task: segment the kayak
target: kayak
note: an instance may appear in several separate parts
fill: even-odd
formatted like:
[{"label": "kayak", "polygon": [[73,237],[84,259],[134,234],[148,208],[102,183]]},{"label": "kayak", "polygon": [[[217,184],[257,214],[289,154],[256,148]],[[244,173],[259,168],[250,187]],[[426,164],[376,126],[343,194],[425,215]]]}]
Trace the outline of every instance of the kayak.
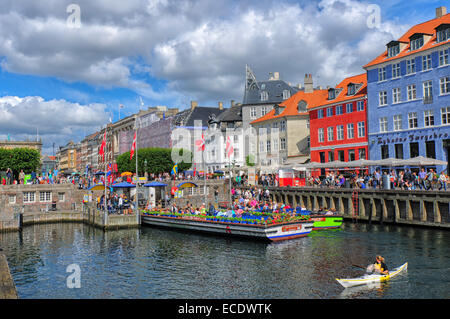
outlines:
[{"label": "kayak", "polygon": [[392,271],[390,271],[388,275],[373,274],[369,274],[359,277],[355,278],[343,279],[335,279],[345,288],[361,285],[377,282],[382,282],[390,279],[394,277],[403,271],[407,270],[408,263],[406,263],[396,268]]}]

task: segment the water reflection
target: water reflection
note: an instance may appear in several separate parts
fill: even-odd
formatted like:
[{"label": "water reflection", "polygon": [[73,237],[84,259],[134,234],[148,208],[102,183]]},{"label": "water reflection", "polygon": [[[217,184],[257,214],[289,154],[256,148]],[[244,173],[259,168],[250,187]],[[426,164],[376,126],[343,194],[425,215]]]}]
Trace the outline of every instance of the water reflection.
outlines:
[{"label": "water reflection", "polygon": [[[0,245],[7,256],[20,298],[291,298],[440,298],[448,296],[450,253],[448,244],[450,237],[448,232],[436,230],[361,223],[345,223],[341,229],[315,231],[307,237],[278,243],[265,243],[144,227],[140,229],[129,229],[106,232],[86,225],[65,223],[24,227],[23,234],[13,233],[0,234]],[[366,266],[373,261],[376,254],[384,255],[391,269],[409,261],[408,276],[398,276],[389,282],[374,286],[363,286],[344,290],[334,278],[349,278],[361,276],[364,271],[351,265]],[[79,264],[82,272],[82,289],[67,289],[66,284],[66,267],[73,263]]]}]

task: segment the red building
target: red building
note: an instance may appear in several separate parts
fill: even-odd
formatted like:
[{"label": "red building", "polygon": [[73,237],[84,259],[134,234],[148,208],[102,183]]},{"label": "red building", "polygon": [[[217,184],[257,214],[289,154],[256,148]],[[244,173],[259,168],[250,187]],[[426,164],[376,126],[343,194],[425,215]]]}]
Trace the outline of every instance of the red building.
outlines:
[{"label": "red building", "polygon": [[[367,104],[367,78],[366,73],[354,76],[347,78],[333,88],[328,88],[328,97],[322,101],[308,107],[310,122],[310,138],[311,162],[316,162],[325,163],[339,160],[346,162],[361,159],[368,159],[368,155]],[[324,174],[324,169],[320,174]]]}]

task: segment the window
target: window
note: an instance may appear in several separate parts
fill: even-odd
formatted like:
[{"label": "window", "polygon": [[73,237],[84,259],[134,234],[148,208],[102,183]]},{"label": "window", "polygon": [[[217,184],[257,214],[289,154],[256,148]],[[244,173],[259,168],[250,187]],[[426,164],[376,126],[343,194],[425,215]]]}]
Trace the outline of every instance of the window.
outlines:
[{"label": "window", "polygon": [[283,119],[280,123],[280,132],[285,132],[286,130],[286,123]]},{"label": "window", "polygon": [[395,144],[394,146],[395,154],[395,158],[397,159],[401,159],[405,158],[403,156],[403,144]]},{"label": "window", "polygon": [[337,140],[343,140],[344,138],[344,126],[342,125],[338,125],[336,128],[337,136]]},{"label": "window", "polygon": [[34,203],[35,201],[35,193],[33,192],[24,192],[23,195],[23,203]]},{"label": "window", "polygon": [[336,106],[336,115],[342,115],[343,113],[343,105],[340,105]]},{"label": "window", "polygon": [[290,95],[290,90],[283,90],[283,99],[286,99],[290,98],[291,94]]},{"label": "window", "polygon": [[387,129],[387,117],[383,117],[379,119],[380,131],[381,133],[389,131]]},{"label": "window", "polygon": [[348,103],[347,105],[346,103],[346,113],[352,113],[353,111],[353,105],[352,103]]},{"label": "window", "polygon": [[16,202],[16,195],[9,195],[9,204],[15,204]]},{"label": "window", "polygon": [[422,71],[426,71],[431,69],[432,68],[431,59],[431,54],[430,54],[422,57]]},{"label": "window", "polygon": [[356,86],[354,84],[350,84],[349,86],[348,84],[348,95],[354,95],[356,92]]},{"label": "window", "polygon": [[447,29],[438,30],[437,33],[437,40],[438,44],[440,42],[448,41],[446,40],[450,39],[450,28],[445,28]]},{"label": "window", "polygon": [[50,199],[52,199],[51,192],[49,191],[40,191],[39,200],[41,202],[49,202],[53,201]]},{"label": "window", "polygon": [[386,67],[382,67],[378,69],[378,81],[385,81],[386,79]]},{"label": "window", "polygon": [[[285,150],[286,148],[286,139],[284,138],[280,138],[280,150]],[[322,135],[323,133],[323,128],[322,130]]]},{"label": "window", "polygon": [[407,60],[406,63],[406,74],[411,74],[415,73],[415,59],[410,59],[412,60]]},{"label": "window", "polygon": [[357,111],[364,111],[364,101],[357,101]]},{"label": "window", "polygon": [[256,107],[251,107],[250,113],[250,117],[252,118],[256,118]]},{"label": "window", "polygon": [[319,109],[317,112],[317,117],[318,119],[323,118],[324,114],[324,113],[323,109]]},{"label": "window", "polygon": [[261,94],[261,101],[265,101],[268,100],[268,92],[266,91],[262,91]]},{"label": "window", "polygon": [[441,50],[443,51],[439,51],[439,66],[444,66],[449,64],[449,55],[448,50]]},{"label": "window", "polygon": [[357,127],[358,125],[358,136],[359,138],[364,137],[365,137],[365,123],[363,120],[362,122],[358,122]]},{"label": "window", "polygon": [[266,106],[263,106],[261,109],[261,116],[263,116],[267,113],[266,108]]},{"label": "window", "polygon": [[418,126],[417,112],[412,112],[408,113],[408,126],[410,129],[413,128],[417,128]]},{"label": "window", "polygon": [[351,161],[355,161],[356,157],[355,159],[355,150],[353,149],[349,150],[348,151],[348,160]]},{"label": "window", "polygon": [[393,120],[394,127],[394,131],[398,131],[402,129],[402,116],[400,115],[394,115]]},{"label": "window", "polygon": [[440,81],[440,94],[446,94],[450,93],[450,76],[446,76],[448,77],[441,78]]},{"label": "window", "polygon": [[260,153],[264,153],[265,151],[264,145],[264,141],[261,140],[259,144],[260,144],[259,147],[260,145],[259,149],[260,147]]},{"label": "window", "polygon": [[399,88],[395,88],[392,90],[393,98],[393,102],[392,102],[393,104],[398,103],[402,102],[401,101],[401,89]]},{"label": "window", "polygon": [[450,107],[443,107],[445,108],[441,108],[441,125],[450,124]]},{"label": "window", "polygon": [[353,139],[354,137],[354,125],[353,123],[349,123],[348,125],[347,123],[347,139]]},{"label": "window", "polygon": [[319,128],[318,131],[318,142],[320,143],[324,142],[324,128]]},{"label": "window", "polygon": [[343,162],[344,160],[345,162],[345,154],[344,150],[339,150],[338,153],[338,160]]},{"label": "window", "polygon": [[430,79],[429,81],[423,82],[423,95],[424,99],[431,98],[432,96],[432,82]]},{"label": "window", "polygon": [[364,148],[360,148],[359,150],[358,148],[359,158],[360,159],[366,159],[366,149]]},{"label": "window", "polygon": [[388,145],[381,145],[381,159],[384,159],[389,158],[389,150]]},{"label": "window", "polygon": [[413,40],[411,40],[411,44],[410,46],[412,51],[416,50],[422,47],[424,43],[424,39],[423,36],[421,36]]},{"label": "window", "polygon": [[434,115],[433,110],[427,110],[425,111],[424,112],[424,126],[427,127],[434,126]]},{"label": "window", "polygon": [[267,153],[270,153],[271,151],[271,142],[272,141],[268,140],[266,142],[267,149]]},{"label": "window", "polygon": [[325,152],[319,152],[319,159],[320,163],[325,163]]},{"label": "window", "polygon": [[[278,138],[274,138],[276,139],[273,139],[273,144],[272,142],[273,146],[273,150],[275,151],[278,151]],[[236,149],[235,150],[236,152]]]},{"label": "window", "polygon": [[333,141],[334,137],[334,128],[332,127],[328,127],[327,130],[327,140],[329,141]]},{"label": "window", "polygon": [[328,151],[328,162],[333,162],[334,160],[334,152],[332,151]]},{"label": "window", "polygon": [[383,106],[387,105],[387,92],[385,91],[380,91],[379,94],[379,106]]},{"label": "window", "polygon": [[434,158],[435,160],[436,156],[435,145],[435,141],[427,141],[425,142],[426,150],[426,157],[430,158]]},{"label": "window", "polygon": [[409,144],[410,146],[410,158],[413,158],[419,156],[419,143],[417,142],[413,142]]},{"label": "window", "polygon": [[392,77],[393,79],[398,78],[401,76],[400,71],[400,63],[397,63],[392,65]]},{"label": "window", "polygon": [[328,94],[328,99],[330,100],[335,99],[335,90],[333,89],[329,89]]},{"label": "window", "polygon": [[327,113],[327,117],[329,117],[333,116],[333,109],[334,108],[330,107],[326,109]]},{"label": "window", "polygon": [[395,45],[388,47],[388,57],[392,57],[396,55],[400,52],[400,48],[398,44],[396,45]]},{"label": "window", "polygon": [[416,85],[414,84],[407,86],[407,97],[408,101],[415,100],[416,98]]}]

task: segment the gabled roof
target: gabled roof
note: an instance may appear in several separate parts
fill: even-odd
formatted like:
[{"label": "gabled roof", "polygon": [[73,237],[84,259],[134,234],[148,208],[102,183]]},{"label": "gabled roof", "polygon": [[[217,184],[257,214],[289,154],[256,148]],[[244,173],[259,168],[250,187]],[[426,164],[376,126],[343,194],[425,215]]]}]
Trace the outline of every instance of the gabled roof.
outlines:
[{"label": "gabled roof", "polygon": [[[323,101],[314,105],[308,105],[308,109],[316,108],[319,107],[331,104],[344,103],[347,101],[365,97],[367,94],[367,73],[361,74],[349,77],[340,82],[336,87],[336,89],[341,89],[340,93],[336,97],[335,99],[328,99],[328,97]],[[349,84],[359,84],[361,85],[357,91],[352,95],[348,95],[348,90]]]},{"label": "gabled roof", "polygon": [[[283,97],[283,90],[289,90],[292,97],[298,90],[299,92],[299,88],[291,86],[283,80],[270,80],[264,81],[257,82],[259,89],[257,87],[253,88],[246,89],[244,95],[243,101],[242,105],[268,104],[280,103],[284,100]],[[264,101],[261,100],[261,93],[264,91],[268,93],[268,99]]]},{"label": "gabled roof", "polygon": [[237,122],[242,121],[242,105],[240,104],[235,104],[235,105],[229,108],[224,110],[218,117],[217,115],[217,120],[221,122]]},{"label": "gabled roof", "polygon": [[289,116],[305,115],[309,112],[299,113],[297,108],[300,101],[306,101],[308,108],[312,105],[316,105],[321,102],[326,100],[328,96],[328,89],[322,89],[320,90],[315,90],[310,93],[306,93],[303,91],[299,91],[288,99],[281,103],[279,103],[280,110],[279,114],[276,114],[276,109],[273,109],[265,115],[251,122],[250,124],[254,124],[262,122],[269,120],[281,118]]},{"label": "gabled roof", "polygon": [[202,121],[202,126],[206,128],[210,115],[214,114],[216,117],[221,114],[225,110],[221,110],[217,107],[207,107],[197,106],[193,109],[190,108],[178,113],[173,117],[172,124],[176,126],[194,127],[195,121],[199,120]]},{"label": "gabled roof", "polygon": [[[387,49],[380,55],[376,58],[363,67],[366,68],[382,63],[405,57],[409,55],[442,45],[450,43],[450,39],[436,44],[436,34],[435,29],[442,24],[446,24],[450,23],[450,13],[438,18],[436,18],[420,24],[416,25],[412,27],[396,41],[408,43],[403,49],[400,53],[395,56],[388,58],[388,54]],[[415,34],[421,34],[432,34],[432,37],[420,48],[414,51],[410,51],[410,37]]]}]

